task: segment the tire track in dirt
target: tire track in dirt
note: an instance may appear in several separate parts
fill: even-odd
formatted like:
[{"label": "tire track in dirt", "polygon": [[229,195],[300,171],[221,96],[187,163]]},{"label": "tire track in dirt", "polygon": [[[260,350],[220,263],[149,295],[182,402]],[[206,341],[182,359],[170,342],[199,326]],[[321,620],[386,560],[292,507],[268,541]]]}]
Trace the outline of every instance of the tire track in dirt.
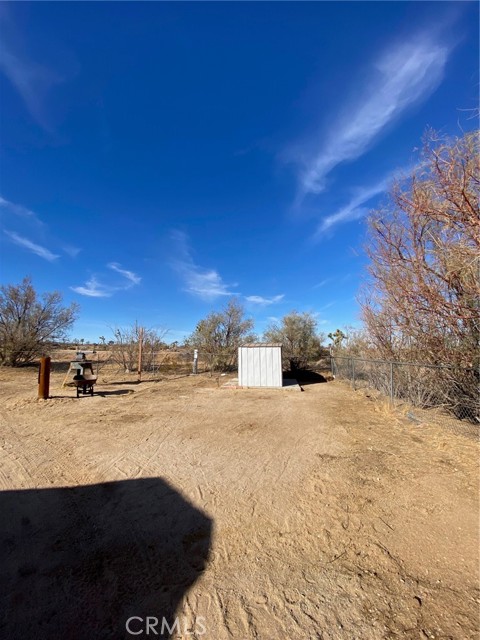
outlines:
[{"label": "tire track in dirt", "polygon": [[[209,562],[181,605],[188,619],[205,614],[209,637],[221,640],[244,638],[277,639],[369,640],[435,637],[464,640],[475,637],[476,606],[471,565],[476,555],[474,534],[470,524],[477,498],[473,445],[432,430],[403,426],[376,412],[370,402],[335,384],[309,386],[303,394],[195,388],[188,378],[174,385],[139,388],[129,396],[107,396],[94,402],[36,404],[9,394],[15,407],[6,416],[10,426],[0,458],[8,462],[0,472],[0,486],[29,485],[76,482],[83,472],[90,483],[143,475],[166,477],[192,504],[206,510],[215,523]],[[148,550],[148,535],[130,526],[124,521],[126,550],[139,543],[139,574],[148,576],[148,567],[159,558]],[[74,523],[85,517],[85,508],[65,505],[66,517]],[[81,597],[82,607],[88,608],[88,598]]]},{"label": "tire track in dirt", "polygon": [[[2,431],[7,439],[10,449],[16,453],[7,456],[11,464],[19,469],[26,484],[25,488],[36,487],[39,483],[49,486],[64,480],[63,484],[79,485],[87,483],[89,478],[88,474],[64,460],[65,451],[48,440],[34,433],[22,434],[22,424],[17,424],[15,430],[7,423],[2,426]],[[24,445],[28,440],[28,447]]]}]

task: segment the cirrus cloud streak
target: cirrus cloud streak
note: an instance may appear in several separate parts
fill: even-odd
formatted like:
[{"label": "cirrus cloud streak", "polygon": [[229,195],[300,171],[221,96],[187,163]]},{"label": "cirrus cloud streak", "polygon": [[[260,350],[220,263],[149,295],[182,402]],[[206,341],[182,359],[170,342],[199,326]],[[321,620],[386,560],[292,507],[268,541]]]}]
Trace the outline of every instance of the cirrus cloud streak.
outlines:
[{"label": "cirrus cloud streak", "polygon": [[304,165],[304,169],[300,176],[300,188],[302,197],[309,193],[318,194],[324,190],[326,177],[340,163],[357,159],[365,153],[379,136],[411,106],[429,97],[442,81],[445,67],[450,51],[449,47],[436,41],[432,34],[422,34],[383,53],[375,63],[365,92],[352,103],[344,105],[341,117],[334,120],[322,146]]},{"label": "cirrus cloud streak", "polygon": [[217,270],[210,268],[203,268],[196,264],[192,258],[187,236],[183,231],[174,230],[171,235],[176,247],[178,257],[170,261],[171,266],[180,276],[183,280],[185,285],[185,291],[205,301],[211,301],[221,297],[235,295],[231,288],[236,288],[236,284],[226,284]]},{"label": "cirrus cloud streak", "polygon": [[46,248],[14,232],[4,230],[4,232],[10,239],[13,243],[26,249],[40,257],[48,261],[52,262],[59,258],[59,255],[53,253]]},{"label": "cirrus cloud streak", "polygon": [[261,296],[256,295],[246,296],[245,298],[248,302],[262,306],[268,306],[282,301],[284,297],[284,294],[280,294],[269,298]]}]

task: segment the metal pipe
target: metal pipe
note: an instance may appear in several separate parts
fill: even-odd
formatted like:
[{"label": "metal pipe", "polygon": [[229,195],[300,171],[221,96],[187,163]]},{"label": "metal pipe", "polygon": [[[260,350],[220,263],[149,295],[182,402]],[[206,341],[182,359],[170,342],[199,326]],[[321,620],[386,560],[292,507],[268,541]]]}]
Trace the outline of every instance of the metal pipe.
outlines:
[{"label": "metal pipe", "polygon": [[142,356],[143,338],[144,332],[143,327],[139,327],[139,337],[138,344],[139,342],[138,361],[138,371],[137,369],[138,377],[138,382],[142,381],[141,380],[142,370]]},{"label": "metal pipe", "polygon": [[51,362],[51,358],[47,356],[40,359],[40,363],[38,379],[38,399],[48,399],[49,395],[50,369]]}]

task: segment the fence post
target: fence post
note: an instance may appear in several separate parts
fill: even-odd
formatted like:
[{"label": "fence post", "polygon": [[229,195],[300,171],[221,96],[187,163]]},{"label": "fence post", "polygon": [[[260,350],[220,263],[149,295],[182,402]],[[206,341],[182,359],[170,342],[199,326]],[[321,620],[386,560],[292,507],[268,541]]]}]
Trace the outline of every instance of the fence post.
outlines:
[{"label": "fence post", "polygon": [[142,351],[143,345],[144,331],[143,327],[139,327],[138,340],[138,359],[137,376],[138,382],[141,382],[142,368]]},{"label": "fence post", "polygon": [[197,374],[198,370],[198,350],[196,349],[194,350],[193,369],[193,374]]},{"label": "fence post", "polygon": [[50,369],[51,357],[41,357],[38,378],[38,399],[48,399],[49,395]]},{"label": "fence post", "polygon": [[394,376],[393,378],[394,370],[394,363],[390,361],[390,397],[391,405],[393,408],[394,402]]},{"label": "fence post", "polygon": [[352,380],[353,388],[354,392],[356,390],[355,377],[355,359],[353,358],[351,359],[352,365]]}]

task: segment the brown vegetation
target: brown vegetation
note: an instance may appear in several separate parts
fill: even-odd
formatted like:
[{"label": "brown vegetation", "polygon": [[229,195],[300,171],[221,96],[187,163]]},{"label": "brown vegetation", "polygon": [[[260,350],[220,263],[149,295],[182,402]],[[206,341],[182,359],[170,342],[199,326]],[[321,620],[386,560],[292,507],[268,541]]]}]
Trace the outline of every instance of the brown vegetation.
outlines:
[{"label": "brown vegetation", "polygon": [[349,354],[382,360],[450,366],[442,371],[442,386],[438,385],[439,371],[431,368],[401,368],[396,382],[399,395],[415,403],[420,391],[428,406],[441,406],[479,421],[478,391],[480,358],[479,348],[480,328],[480,217],[479,198],[480,176],[478,131],[453,140],[440,140],[430,133],[425,144],[421,163],[407,180],[398,181],[391,190],[388,203],[370,216],[366,251],[370,259],[369,277],[363,288],[361,300],[365,330],[350,335],[344,347]]},{"label": "brown vegetation", "polygon": [[368,336],[377,355],[385,359],[421,361],[433,364],[447,363],[467,367],[479,366],[478,348],[480,333],[480,282],[479,273],[480,223],[479,194],[480,178],[478,132],[451,141],[436,140],[432,134],[425,146],[421,165],[406,182],[398,182],[391,191],[389,204],[371,215],[369,222],[369,242],[366,249],[371,261],[370,278],[363,292],[363,315]]},{"label": "brown vegetation", "polygon": [[15,366],[31,362],[45,351],[49,344],[63,338],[68,330],[72,325],[78,313],[78,306],[74,302],[68,307],[62,307],[62,295],[58,292],[46,293],[39,297],[33,286],[30,278],[26,278],[18,285],[8,285],[0,287],[0,364]]}]

